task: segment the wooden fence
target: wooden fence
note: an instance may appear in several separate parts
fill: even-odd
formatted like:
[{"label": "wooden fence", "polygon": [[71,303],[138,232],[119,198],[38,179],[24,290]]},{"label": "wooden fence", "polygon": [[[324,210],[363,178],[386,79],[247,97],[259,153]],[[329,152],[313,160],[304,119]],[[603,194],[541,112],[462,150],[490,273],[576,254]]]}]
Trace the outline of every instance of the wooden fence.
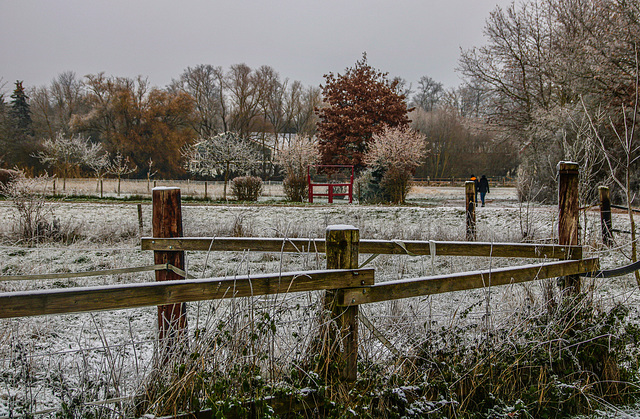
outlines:
[{"label": "wooden fence", "polygon": [[[358,307],[363,304],[558,277],[566,278],[569,289],[579,293],[579,274],[591,274],[599,269],[599,259],[583,257],[583,252],[573,235],[577,230],[577,165],[563,162],[559,165],[561,198],[559,206],[559,244],[485,243],[465,242],[380,240],[360,240],[358,228],[350,226],[329,226],[325,239],[182,237],[182,223],[180,189],[173,187],[153,188],[153,237],[141,239],[141,249],[154,252],[156,282],[150,283],[0,293],[0,318],[4,318],[130,308],[146,306],[158,306],[159,339],[170,351],[187,328],[185,306],[186,302],[319,290],[325,290],[324,304],[339,327],[334,339],[340,339],[340,345],[328,345],[339,349],[326,362],[336,361],[342,368],[338,378],[349,381],[356,379],[358,343]],[[184,251],[314,252],[326,254],[326,270],[255,275],[229,278],[190,279],[184,269]],[[541,259],[541,262],[522,266],[416,278],[376,283],[373,269],[363,268],[359,261],[360,254],[388,254],[499,257]],[[473,203],[466,202],[467,207],[473,209]]]}]

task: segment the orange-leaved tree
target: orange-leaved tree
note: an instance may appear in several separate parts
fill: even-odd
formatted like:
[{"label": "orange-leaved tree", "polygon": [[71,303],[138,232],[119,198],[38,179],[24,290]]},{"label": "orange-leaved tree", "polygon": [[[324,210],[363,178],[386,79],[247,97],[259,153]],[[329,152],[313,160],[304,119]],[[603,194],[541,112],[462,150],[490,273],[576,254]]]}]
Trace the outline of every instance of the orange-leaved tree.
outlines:
[{"label": "orange-leaved tree", "polygon": [[326,83],[322,88],[323,99],[326,105],[316,111],[319,118],[318,127],[319,146],[322,157],[322,164],[339,164],[354,165],[358,171],[364,167],[363,157],[371,143],[373,134],[380,132],[384,126],[394,127],[407,126],[409,122],[405,97],[397,89],[398,81],[389,81],[386,74],[373,68],[367,63],[366,54],[352,68],[347,68],[344,75],[330,73],[324,76]]}]

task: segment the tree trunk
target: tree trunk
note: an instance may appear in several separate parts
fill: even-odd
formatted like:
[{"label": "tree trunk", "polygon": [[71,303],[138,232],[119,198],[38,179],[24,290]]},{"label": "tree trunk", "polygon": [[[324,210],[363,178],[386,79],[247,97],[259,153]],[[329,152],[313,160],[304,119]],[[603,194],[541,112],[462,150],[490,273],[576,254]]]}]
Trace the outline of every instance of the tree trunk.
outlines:
[{"label": "tree trunk", "polygon": [[227,162],[224,176],[223,196],[223,198],[226,202],[227,198],[227,187],[229,175],[230,165],[231,164]]}]

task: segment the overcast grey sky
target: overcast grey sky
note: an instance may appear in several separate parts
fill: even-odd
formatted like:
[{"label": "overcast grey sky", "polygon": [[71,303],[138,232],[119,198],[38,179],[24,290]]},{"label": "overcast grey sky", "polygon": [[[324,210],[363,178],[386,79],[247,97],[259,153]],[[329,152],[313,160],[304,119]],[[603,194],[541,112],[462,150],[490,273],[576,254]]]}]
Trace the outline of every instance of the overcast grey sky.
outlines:
[{"label": "overcast grey sky", "polygon": [[301,81],[306,85],[319,85],[327,72],[341,73],[356,62],[366,50],[371,66],[414,83],[425,74],[451,88],[460,84],[460,77],[454,72],[461,49],[484,44],[482,30],[489,13],[498,5],[506,8],[512,0],[176,0],[0,0],[0,76],[7,84],[4,90],[12,90],[15,80],[24,80],[26,87],[48,85],[59,73],[70,70],[81,76],[103,71],[108,75],[134,77],[138,75],[147,76],[153,85],[163,87],[179,76],[187,66],[210,64],[228,69],[231,64],[245,63],[253,68],[269,64],[284,78]]}]

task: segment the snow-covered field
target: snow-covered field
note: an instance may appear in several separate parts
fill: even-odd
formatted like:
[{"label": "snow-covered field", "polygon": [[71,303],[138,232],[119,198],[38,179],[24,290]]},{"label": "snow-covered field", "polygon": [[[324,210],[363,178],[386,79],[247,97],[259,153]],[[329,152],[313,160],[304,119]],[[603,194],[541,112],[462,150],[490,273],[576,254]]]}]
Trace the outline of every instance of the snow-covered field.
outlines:
[{"label": "snow-covered field", "polygon": [[[126,398],[142,391],[156,364],[156,307],[139,309],[0,320],[0,417],[61,408],[59,406]],[[361,238],[420,240],[465,240],[463,188],[420,188],[413,189],[407,206],[323,205],[183,205],[184,236],[247,236],[323,238],[327,225],[350,224],[360,228]],[[56,203],[49,206],[62,229],[75,232],[76,241],[71,244],[47,243],[30,248],[15,245],[9,241],[18,216],[10,201],[0,201],[0,234],[6,239],[0,249],[0,273],[7,275],[86,271],[153,265],[153,254],[139,250],[137,204],[121,203]],[[489,306],[487,289],[373,304],[361,308],[363,313],[400,351],[410,351],[426,328],[468,321],[485,321],[489,313],[494,325],[506,317],[533,304],[532,299],[540,298],[540,282],[492,289]],[[215,332],[216,326],[246,323],[241,313],[268,314],[277,326],[276,338],[252,348],[251,355],[268,352],[268,363],[281,364],[303,355],[299,348],[309,342],[299,336],[310,335],[320,292],[237,301],[188,304],[190,337],[197,331]],[[557,236],[557,210],[554,206],[519,205],[514,188],[493,188],[486,207],[477,209],[478,240],[518,243],[526,230],[530,239],[549,242]],[[270,254],[239,252],[188,252],[187,259],[189,273],[200,278],[250,273],[293,271],[324,268],[324,256],[317,254]],[[533,261],[461,257],[414,257],[402,255],[380,255],[369,265],[376,268],[376,282],[398,279],[515,265]],[[83,279],[0,282],[0,292],[25,290],[154,281],[152,272],[105,276]],[[593,209],[582,218],[582,238],[592,254],[600,256],[603,268],[625,265],[628,236],[618,236],[615,249],[599,247],[599,213]],[[638,299],[634,278],[628,276],[587,284],[605,305],[621,299]],[[362,327],[361,357],[379,362],[390,358],[390,351]],[[150,235],[151,204],[143,204],[144,235]],[[614,213],[614,228],[629,230],[626,215]],[[113,401],[103,406],[118,410],[119,405]],[[461,320],[459,313],[468,309],[471,315]],[[228,362],[234,362],[229,353],[223,354]],[[272,374],[277,376],[277,368],[272,366]]]}]

